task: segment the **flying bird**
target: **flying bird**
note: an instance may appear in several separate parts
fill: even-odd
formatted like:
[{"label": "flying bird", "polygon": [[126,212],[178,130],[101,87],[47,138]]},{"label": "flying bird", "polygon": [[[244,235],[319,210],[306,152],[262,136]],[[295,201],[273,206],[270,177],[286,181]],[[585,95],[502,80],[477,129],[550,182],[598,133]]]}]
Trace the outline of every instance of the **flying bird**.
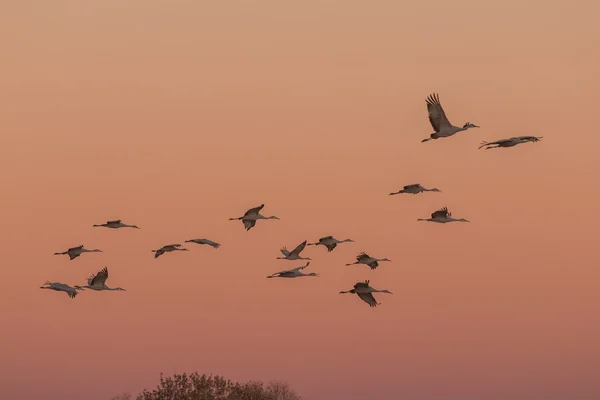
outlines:
[{"label": "flying bird", "polygon": [[336,248],[338,244],[346,242],[355,242],[351,239],[338,240],[332,236],[327,236],[319,239],[317,242],[313,243],[307,243],[307,245],[322,245],[327,248],[328,252],[332,251]]},{"label": "flying bird", "polygon": [[278,277],[283,278],[292,278],[306,276],[318,276],[318,274],[314,273],[310,273],[306,274],[300,271],[307,267],[310,263],[310,261],[303,266],[298,267],[293,269],[282,271],[275,273],[269,276],[266,277],[269,278],[274,278]]},{"label": "flying bird", "polygon": [[63,252],[54,253],[54,255],[68,255],[70,259],[71,260],[72,260],[78,257],[83,253],[90,252],[102,252],[102,250],[96,249],[85,249],[83,245],[81,245],[76,247],[70,248],[67,251]]},{"label": "flying bird", "polygon": [[380,259],[372,257],[367,254],[363,252],[361,252],[356,258],[356,262],[350,264],[346,264],[346,266],[349,266],[359,264],[364,264],[368,266],[373,270],[374,270],[379,266],[379,262],[388,261],[386,262],[392,261],[386,258],[384,258]]},{"label": "flying bird", "polygon": [[181,244],[169,244],[171,245],[166,245],[157,250],[153,250],[151,251],[155,253],[155,258],[157,258],[163,254],[167,252],[180,251],[189,251],[189,250],[185,248],[180,248]]},{"label": "flying bird", "polygon": [[262,203],[260,206],[250,209],[241,217],[237,217],[229,218],[229,220],[241,220],[243,223],[246,230],[248,231],[255,226],[257,220],[262,219],[279,219],[278,217],[272,216],[266,217],[260,214],[260,212],[264,206]]},{"label": "flying bird", "polygon": [[191,242],[189,243],[195,243],[201,245],[208,245],[216,249],[220,247],[222,245],[220,244],[210,240],[206,239],[202,238],[204,239],[196,239],[186,240],[185,243]]},{"label": "flying bird", "polygon": [[389,290],[378,290],[373,288],[369,286],[369,279],[363,282],[359,282],[354,285],[354,288],[348,291],[341,291],[338,293],[343,294],[348,293],[357,294],[359,298],[366,302],[371,307],[375,307],[382,303],[377,303],[373,295],[376,292],[392,294]]},{"label": "flying bird", "polygon": [[290,252],[284,247],[280,249],[281,253],[285,256],[283,257],[277,257],[277,259],[296,260],[311,260],[311,259],[307,257],[307,258],[302,257],[298,254],[303,251],[307,244],[306,240],[300,244]]},{"label": "flying bird", "polygon": [[97,273],[90,276],[87,281],[87,285],[83,286],[78,286],[78,288],[86,288],[98,291],[106,290],[117,291],[126,291],[122,287],[111,288],[105,285],[105,283],[108,278],[108,270],[106,266],[102,270]]},{"label": "flying bird", "polygon": [[56,291],[62,291],[66,293],[71,298],[75,298],[78,294],[77,290],[83,290],[82,288],[75,286],[77,287],[72,287],[66,284],[61,283],[57,282],[51,282],[47,281],[44,285],[46,286],[40,286],[40,288],[44,289],[48,289]]},{"label": "flying bird", "polygon": [[446,207],[443,208],[436,211],[431,214],[431,218],[425,219],[419,219],[416,221],[425,221],[441,223],[458,222],[471,222],[463,218],[456,219],[451,216],[451,214]]},{"label": "flying bird", "polygon": [[412,194],[416,194],[421,193],[427,191],[437,192],[441,192],[438,188],[433,188],[429,189],[425,188],[419,184],[411,184],[405,186],[400,191],[396,192],[389,193],[389,195],[395,195],[405,193]]},{"label": "flying bird", "polygon": [[430,138],[423,139],[422,142],[425,142],[434,139],[449,137],[459,132],[464,131],[470,128],[478,128],[480,127],[469,122],[465,123],[462,127],[455,126],[450,123],[439,101],[439,95],[434,93],[429,96],[426,100],[427,107],[429,116],[429,120],[435,132],[430,135]]},{"label": "flying bird", "polygon": [[486,147],[486,151],[488,149],[504,147],[504,148],[517,146],[516,145],[528,142],[537,142],[544,137],[526,136],[520,136],[518,137],[514,137],[506,139],[503,139],[492,142],[487,142],[483,141],[479,149]]},{"label": "flying bird", "polygon": [[122,224],[122,220],[112,220],[102,224],[94,224],[93,227],[105,227],[113,229],[124,228],[130,228],[141,229],[136,225],[130,225],[123,223]]}]

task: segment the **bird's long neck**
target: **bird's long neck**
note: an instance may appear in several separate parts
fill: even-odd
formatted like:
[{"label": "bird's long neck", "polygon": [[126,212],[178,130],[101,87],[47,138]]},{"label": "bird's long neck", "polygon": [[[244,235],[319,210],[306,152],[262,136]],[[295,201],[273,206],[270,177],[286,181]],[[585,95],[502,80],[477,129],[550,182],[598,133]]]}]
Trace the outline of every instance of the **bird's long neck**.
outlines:
[{"label": "bird's long neck", "polygon": [[106,226],[106,224],[94,224],[93,227],[101,227]]},{"label": "bird's long neck", "polygon": [[431,218],[427,219],[422,219],[420,218],[416,221],[432,221],[432,219]]},{"label": "bird's long neck", "polygon": [[346,239],[341,241],[340,242],[340,243],[347,242],[352,242],[352,240],[350,239]]}]

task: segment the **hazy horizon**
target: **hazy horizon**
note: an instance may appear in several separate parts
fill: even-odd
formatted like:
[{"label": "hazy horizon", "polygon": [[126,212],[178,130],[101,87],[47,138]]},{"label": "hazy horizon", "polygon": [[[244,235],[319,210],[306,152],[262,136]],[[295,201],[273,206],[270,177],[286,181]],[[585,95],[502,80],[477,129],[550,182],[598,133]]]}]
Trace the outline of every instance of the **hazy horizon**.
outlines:
[{"label": "hazy horizon", "polygon": [[[0,107],[1,248],[4,276],[0,305],[0,398],[11,400],[78,398],[105,400],[124,391],[135,392],[156,386],[160,373],[207,372],[238,380],[285,380],[307,400],[345,399],[476,400],[597,400],[600,396],[600,275],[593,214],[600,202],[597,97],[600,87],[598,3],[549,1],[485,3],[469,0],[418,3],[339,1],[201,3],[193,1],[97,1],[22,2],[7,0],[0,9],[0,46],[3,50]],[[329,235],[354,239],[329,253],[319,245],[305,249],[317,278],[265,279],[274,272],[303,265],[303,261],[277,260],[280,249]],[[432,133],[424,99],[436,91],[452,124],[469,122],[482,126],[449,138],[420,143]],[[106,265],[111,273],[106,285],[127,288],[127,292],[82,292],[74,301],[62,293],[38,289],[47,280],[79,285]],[[372,309],[355,296],[337,294],[366,279],[375,287],[395,293],[375,296],[383,304]],[[202,236],[223,244],[219,249],[187,243],[190,252],[171,253],[154,260],[152,249]],[[479,143],[520,135],[544,136],[543,140],[506,149],[478,150]],[[279,216],[279,221],[260,221],[249,233],[233,218],[264,202],[263,214]],[[439,224],[415,222],[443,206],[472,223]],[[360,251],[391,260],[374,271],[363,265],[347,266]],[[105,251],[70,260],[52,254],[80,244]],[[387,194],[414,182],[443,192],[392,196]],[[140,226],[141,230],[91,228],[112,218]]]}]

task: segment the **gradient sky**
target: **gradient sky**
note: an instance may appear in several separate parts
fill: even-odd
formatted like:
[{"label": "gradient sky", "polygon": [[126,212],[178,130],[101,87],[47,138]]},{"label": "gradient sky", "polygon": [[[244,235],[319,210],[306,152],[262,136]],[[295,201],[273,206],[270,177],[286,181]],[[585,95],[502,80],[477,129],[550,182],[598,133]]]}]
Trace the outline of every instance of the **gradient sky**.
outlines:
[{"label": "gradient sky", "polygon": [[[62,399],[104,400],[121,392],[154,387],[160,374],[195,371],[219,374],[238,380],[287,380],[306,399],[513,400],[600,399],[600,260],[594,211],[600,203],[599,46],[598,1],[487,1],[467,0],[415,2],[383,1],[171,1],[141,0],[35,1],[3,0],[0,6],[0,200],[3,286],[0,295],[0,398],[9,400]],[[265,276],[303,263],[278,260],[279,248],[328,235],[356,240],[329,253],[321,247],[306,249],[318,278],[268,280]],[[451,123],[470,122],[482,126],[447,139],[421,143],[431,132],[424,98],[437,91]],[[79,284],[106,265],[111,273],[107,285],[126,287],[127,292],[84,292],[73,301],[64,294],[38,289],[47,280]],[[155,260],[149,250],[195,237],[206,237],[224,243],[220,250],[192,245],[190,253],[172,253]],[[383,304],[373,310],[355,296],[337,294],[362,279],[395,294],[375,296]],[[541,142],[491,151],[477,150],[479,143],[517,135],[545,136]],[[278,215],[281,221],[261,221],[247,233],[240,222],[226,220],[264,202],[264,215]],[[415,222],[443,205],[473,223],[441,225]],[[393,260],[373,272],[365,266],[344,267],[361,251]],[[80,244],[106,251],[72,260],[51,254]],[[417,182],[444,192],[417,195],[387,196],[404,185]],[[119,218],[143,230],[94,229],[92,224]]]}]

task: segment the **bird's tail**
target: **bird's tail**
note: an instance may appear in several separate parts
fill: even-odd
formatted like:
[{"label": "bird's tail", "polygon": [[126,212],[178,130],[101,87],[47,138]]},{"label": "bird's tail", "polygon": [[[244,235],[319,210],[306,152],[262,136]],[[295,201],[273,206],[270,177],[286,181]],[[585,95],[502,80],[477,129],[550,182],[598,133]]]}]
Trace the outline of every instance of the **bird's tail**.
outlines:
[{"label": "bird's tail", "polygon": [[427,138],[425,139],[424,139],[420,142],[426,142],[430,140],[432,140],[432,138]]},{"label": "bird's tail", "polygon": [[54,253],[54,255],[63,255],[68,253],[66,252],[57,252],[59,253]]}]

